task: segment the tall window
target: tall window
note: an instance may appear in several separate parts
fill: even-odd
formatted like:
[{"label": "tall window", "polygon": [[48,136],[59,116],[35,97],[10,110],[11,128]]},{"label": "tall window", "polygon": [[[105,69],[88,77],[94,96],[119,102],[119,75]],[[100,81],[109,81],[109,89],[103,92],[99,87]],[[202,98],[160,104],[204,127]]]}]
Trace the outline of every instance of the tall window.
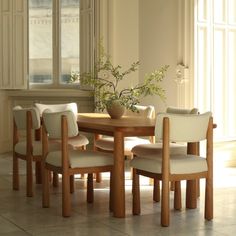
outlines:
[{"label": "tall window", "polygon": [[236,79],[236,0],[195,0],[195,44],[194,48],[195,62],[195,102],[201,111],[212,110],[214,115],[215,122],[217,123],[217,128],[214,132],[216,137],[223,140],[236,139]]},{"label": "tall window", "polygon": [[[81,72],[81,66],[82,54],[80,48],[83,47],[90,47],[90,54],[85,57],[93,57],[93,53],[91,53],[93,49],[94,33],[93,35],[94,15],[94,0],[29,0],[29,78],[31,86],[41,86],[54,87],[71,86],[69,82],[71,75],[75,76]],[[83,43],[89,42],[89,45],[80,45],[81,37],[86,38]],[[89,28],[89,34],[80,29]],[[84,14],[88,14],[89,18],[82,17],[80,16]],[[87,19],[86,20],[81,28],[81,20]]]}]

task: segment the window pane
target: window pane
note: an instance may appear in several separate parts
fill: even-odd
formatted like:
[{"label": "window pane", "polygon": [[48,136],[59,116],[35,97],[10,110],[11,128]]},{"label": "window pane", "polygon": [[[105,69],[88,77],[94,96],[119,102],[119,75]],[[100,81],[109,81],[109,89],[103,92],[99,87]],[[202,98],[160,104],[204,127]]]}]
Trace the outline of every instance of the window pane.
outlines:
[{"label": "window pane", "polygon": [[229,19],[229,23],[231,24],[234,24],[235,26],[236,22],[236,1],[234,0],[229,0],[229,17],[228,15]]},{"label": "window pane", "polygon": [[80,32],[79,23],[79,0],[61,0],[61,76],[60,83],[67,83],[67,82],[72,74],[78,74],[80,70],[79,63],[79,44],[80,46],[79,37],[79,30]]},{"label": "window pane", "polygon": [[217,1],[213,1],[214,7],[214,23],[226,23],[226,17],[225,13],[226,5],[227,5],[225,0],[215,0]]},{"label": "window pane", "polygon": [[39,83],[48,84],[52,83],[52,0],[29,0],[29,69],[30,83],[32,84]]}]

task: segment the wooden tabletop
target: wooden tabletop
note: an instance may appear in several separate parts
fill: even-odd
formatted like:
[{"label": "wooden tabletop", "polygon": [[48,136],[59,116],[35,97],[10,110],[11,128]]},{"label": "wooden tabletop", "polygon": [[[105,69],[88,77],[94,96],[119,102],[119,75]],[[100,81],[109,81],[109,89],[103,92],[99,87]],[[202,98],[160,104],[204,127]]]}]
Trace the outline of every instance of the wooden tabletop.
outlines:
[{"label": "wooden tabletop", "polygon": [[78,121],[79,129],[82,131],[96,133],[111,135],[113,135],[115,131],[119,130],[120,131],[124,132],[125,137],[126,136],[147,136],[154,135],[155,123],[155,119],[150,119],[137,117],[123,116],[122,118],[118,119],[111,119],[108,114],[94,113],[80,113],[78,116]]}]

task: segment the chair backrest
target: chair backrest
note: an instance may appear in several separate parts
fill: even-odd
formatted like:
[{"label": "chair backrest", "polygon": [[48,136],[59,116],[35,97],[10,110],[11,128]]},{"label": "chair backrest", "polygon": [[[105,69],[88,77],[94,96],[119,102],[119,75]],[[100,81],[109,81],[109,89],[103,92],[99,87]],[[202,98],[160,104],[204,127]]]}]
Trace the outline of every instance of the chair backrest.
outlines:
[{"label": "chair backrest", "polygon": [[66,116],[67,117],[68,129],[68,137],[73,137],[77,136],[79,132],[76,118],[74,114],[71,110],[58,112],[52,112],[49,110],[45,110],[42,115],[44,124],[46,129],[46,131],[51,139],[60,139],[61,137],[61,124],[62,116]]},{"label": "chair backrest", "polygon": [[53,112],[58,112],[70,110],[71,110],[76,116],[78,112],[78,108],[76,103],[74,102],[70,103],[60,104],[47,104],[35,103],[35,107],[39,110],[40,115],[42,116],[42,115],[44,111],[44,110],[48,109]]},{"label": "chair backrest", "polygon": [[210,117],[212,116],[212,112],[205,112],[207,113],[192,115],[194,114],[181,114],[161,113],[157,114],[156,124],[155,128],[155,132],[156,140],[162,140],[163,136],[163,120],[166,116],[169,120],[169,132],[170,141],[173,142],[198,142],[202,140],[205,140],[207,136],[207,131]]},{"label": "chair backrest", "polygon": [[166,113],[179,114],[198,114],[198,110],[197,108],[187,109],[175,107],[167,107],[166,112]]},{"label": "chair backrest", "polygon": [[40,116],[39,111],[35,108],[34,107],[28,108],[22,108],[21,106],[17,106],[13,108],[13,116],[17,129],[22,130],[26,130],[27,128],[27,112],[29,111],[31,112],[32,122],[32,129],[39,129],[41,124],[40,121]]},{"label": "chair backrest", "polygon": [[130,116],[136,116],[150,118],[154,118],[155,116],[155,110],[154,106],[149,105],[147,106],[136,105],[135,107],[137,108],[137,112],[134,112],[130,110],[126,110],[125,115]]}]

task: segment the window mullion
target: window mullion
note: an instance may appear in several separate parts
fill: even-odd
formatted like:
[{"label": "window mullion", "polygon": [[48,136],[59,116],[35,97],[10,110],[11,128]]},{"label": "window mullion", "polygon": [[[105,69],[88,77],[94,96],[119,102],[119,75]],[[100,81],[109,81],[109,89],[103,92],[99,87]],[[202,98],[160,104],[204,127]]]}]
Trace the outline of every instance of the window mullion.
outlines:
[{"label": "window mullion", "polygon": [[53,85],[57,87],[58,85],[59,87],[60,75],[60,34],[61,23],[60,20],[60,0],[53,0],[53,22],[52,26],[53,34]]}]

